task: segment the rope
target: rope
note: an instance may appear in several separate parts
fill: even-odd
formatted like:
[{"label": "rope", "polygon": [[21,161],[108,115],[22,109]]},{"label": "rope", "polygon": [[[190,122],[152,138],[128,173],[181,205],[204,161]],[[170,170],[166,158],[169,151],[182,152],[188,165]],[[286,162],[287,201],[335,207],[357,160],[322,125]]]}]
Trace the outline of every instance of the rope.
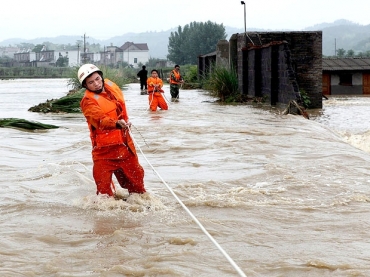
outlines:
[{"label": "rope", "polygon": [[172,103],[170,103],[170,102],[167,98],[163,92],[163,96],[168,105],[172,105]]},{"label": "rope", "polygon": [[[149,106],[140,114],[138,115],[141,116],[142,115],[150,109],[150,106],[154,98],[154,96],[152,96],[150,102],[149,101]],[[150,93],[148,96],[150,97]]]},{"label": "rope", "polygon": [[168,185],[160,175],[154,168],[144,154],[142,150],[136,141],[130,129],[129,128],[129,132],[135,144],[144,158],[150,166],[152,169],[163,183],[178,202],[194,221],[204,233],[214,244],[220,251],[234,268],[239,274],[240,276],[245,277],[247,276],[244,273],[232,259],[227,253],[217,242],[209,233],[205,228],[199,221],[191,212],[181,200],[175,193]]}]

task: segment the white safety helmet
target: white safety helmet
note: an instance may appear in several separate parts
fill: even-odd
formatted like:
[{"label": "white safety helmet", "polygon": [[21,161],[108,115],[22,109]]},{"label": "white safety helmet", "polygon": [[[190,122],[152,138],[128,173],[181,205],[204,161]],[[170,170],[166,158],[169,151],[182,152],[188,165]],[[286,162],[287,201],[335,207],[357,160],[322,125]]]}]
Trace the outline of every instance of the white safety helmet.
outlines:
[{"label": "white safety helmet", "polygon": [[101,75],[102,75],[102,71],[96,66],[92,64],[85,64],[81,66],[78,71],[78,78],[80,83],[83,84],[84,80],[90,75],[95,72],[97,72]]}]

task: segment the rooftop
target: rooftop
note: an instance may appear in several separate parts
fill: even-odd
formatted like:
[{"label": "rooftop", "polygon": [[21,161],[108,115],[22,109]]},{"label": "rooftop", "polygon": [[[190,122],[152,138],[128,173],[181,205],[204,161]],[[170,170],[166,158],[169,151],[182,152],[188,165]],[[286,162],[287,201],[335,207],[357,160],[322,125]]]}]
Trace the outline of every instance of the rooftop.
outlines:
[{"label": "rooftop", "polygon": [[331,71],[356,70],[370,70],[370,58],[350,57],[346,58],[323,58],[322,61],[322,69],[327,71]]}]

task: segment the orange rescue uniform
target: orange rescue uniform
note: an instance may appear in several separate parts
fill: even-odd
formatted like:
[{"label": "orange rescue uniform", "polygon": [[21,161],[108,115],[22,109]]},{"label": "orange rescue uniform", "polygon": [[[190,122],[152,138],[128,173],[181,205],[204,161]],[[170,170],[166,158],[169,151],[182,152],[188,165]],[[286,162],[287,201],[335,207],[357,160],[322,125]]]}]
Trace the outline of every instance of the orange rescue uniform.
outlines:
[{"label": "orange rescue uniform", "polygon": [[180,84],[180,82],[182,79],[181,74],[175,70],[172,70],[170,74],[170,84],[176,84],[176,85]]},{"label": "orange rescue uniform", "polygon": [[134,144],[128,130],[120,129],[116,128],[116,123],[119,119],[123,119],[128,123],[128,117],[124,97],[120,88],[114,83],[108,79],[104,79],[104,90],[99,94],[86,90],[85,94],[80,103],[82,111],[87,121],[90,132],[90,136],[92,144],[93,174],[97,188],[97,194],[106,194],[110,196],[114,196],[115,190],[112,180],[112,175],[114,173],[121,187],[127,189],[129,193],[142,193],[146,192],[144,185],[144,171],[138,160]]},{"label": "orange rescue uniform", "polygon": [[[159,78],[149,77],[147,80],[148,94],[149,94],[148,98],[151,111],[156,111],[158,107],[163,110],[168,110],[168,106],[166,101],[162,94],[165,92],[162,89],[163,85],[163,81]],[[154,86],[157,85],[157,88]]]}]

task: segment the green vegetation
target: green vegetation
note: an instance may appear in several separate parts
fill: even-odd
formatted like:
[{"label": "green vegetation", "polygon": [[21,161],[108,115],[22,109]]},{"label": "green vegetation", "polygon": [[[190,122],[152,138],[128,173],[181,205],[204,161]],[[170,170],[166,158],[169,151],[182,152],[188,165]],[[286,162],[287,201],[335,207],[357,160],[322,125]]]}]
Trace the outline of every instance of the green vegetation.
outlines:
[{"label": "green vegetation", "polygon": [[80,107],[80,102],[84,94],[85,90],[86,89],[80,89],[79,91],[68,94],[68,95],[58,99],[47,100],[46,102],[42,103],[39,104],[30,108],[29,107],[29,111],[35,112],[50,113],[48,112],[57,113],[79,113],[81,112]]},{"label": "green vegetation", "polygon": [[226,34],[224,24],[218,24],[209,21],[205,22],[193,22],[186,25],[183,29],[180,25],[177,32],[171,32],[168,45],[168,54],[167,58],[177,64],[197,64],[197,59],[199,55],[207,54],[216,50],[216,47],[219,40],[226,39]]},{"label": "green vegetation", "polygon": [[188,66],[184,66],[184,72],[183,77],[185,82],[190,83],[196,83],[198,80],[198,67],[194,65],[190,65]]},{"label": "green vegetation", "polygon": [[300,88],[300,93],[302,101],[304,108],[309,108],[311,104],[311,101],[308,95],[305,90],[301,89]]},{"label": "green vegetation", "polygon": [[[370,50],[363,52],[359,52],[356,54],[355,55],[355,51],[351,49],[350,50],[346,50],[342,48],[340,48],[336,50],[337,54],[337,55],[333,57],[337,57],[339,58],[350,57],[370,57]],[[329,57],[331,57],[330,55]]]},{"label": "green vegetation", "polygon": [[225,103],[236,102],[243,102],[243,96],[238,89],[238,77],[235,69],[231,67],[219,66],[214,66],[211,71],[208,75],[203,81],[203,88],[209,91],[211,95],[219,98],[221,102],[227,102]]},{"label": "green vegetation", "polygon": [[60,128],[57,126],[48,124],[44,124],[39,122],[34,121],[30,121],[22,119],[14,118],[3,118],[5,119],[0,119],[0,127],[7,127],[20,128],[29,130],[42,129],[51,129]]}]

